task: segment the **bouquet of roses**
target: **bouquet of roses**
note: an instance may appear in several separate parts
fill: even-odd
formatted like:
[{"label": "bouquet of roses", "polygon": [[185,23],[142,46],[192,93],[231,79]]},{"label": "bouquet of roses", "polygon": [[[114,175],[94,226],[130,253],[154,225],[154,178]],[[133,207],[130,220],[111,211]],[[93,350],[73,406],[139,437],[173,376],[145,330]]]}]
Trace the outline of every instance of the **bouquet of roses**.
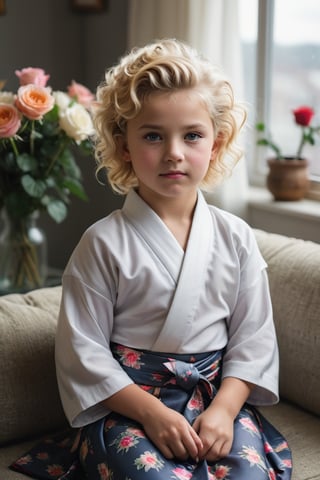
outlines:
[{"label": "bouquet of roses", "polygon": [[56,222],[60,222],[66,218],[70,194],[85,200],[86,196],[82,183],[81,173],[74,158],[75,149],[79,148],[84,154],[92,153],[92,138],[94,131],[90,110],[95,97],[86,87],[74,81],[69,86],[66,92],[54,91],[47,84],[49,77],[42,68],[29,68],[15,71],[21,83],[16,93],[0,91],[0,210],[4,207],[10,217],[23,218],[37,211],[46,211]]}]

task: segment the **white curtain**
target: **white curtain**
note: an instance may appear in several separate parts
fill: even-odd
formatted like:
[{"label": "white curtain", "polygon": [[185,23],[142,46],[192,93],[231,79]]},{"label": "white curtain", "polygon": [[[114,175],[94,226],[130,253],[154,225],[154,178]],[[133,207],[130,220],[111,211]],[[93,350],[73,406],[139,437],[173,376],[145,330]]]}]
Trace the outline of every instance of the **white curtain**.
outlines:
[{"label": "white curtain", "polygon": [[[237,98],[243,99],[242,60],[241,55],[238,14],[238,0],[129,0],[128,47],[141,46],[153,40],[168,37],[173,37],[186,42],[194,47],[203,54],[213,63],[221,65],[231,80]],[[213,191],[206,194],[207,201],[241,216],[246,217],[246,209],[248,185],[246,164],[243,158],[235,168],[231,177]]]}]

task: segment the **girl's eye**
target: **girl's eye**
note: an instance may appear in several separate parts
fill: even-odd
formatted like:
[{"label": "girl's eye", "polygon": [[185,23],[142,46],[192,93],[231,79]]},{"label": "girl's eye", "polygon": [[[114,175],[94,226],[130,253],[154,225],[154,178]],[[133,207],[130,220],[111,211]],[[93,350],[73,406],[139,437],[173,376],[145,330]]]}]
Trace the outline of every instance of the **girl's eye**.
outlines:
[{"label": "girl's eye", "polygon": [[160,135],[159,134],[154,132],[149,132],[151,133],[147,133],[144,137],[146,140],[151,142],[160,141],[161,139]]},{"label": "girl's eye", "polygon": [[197,133],[193,132],[189,132],[191,133],[186,134],[185,139],[192,142],[196,141],[201,138],[201,135]]}]

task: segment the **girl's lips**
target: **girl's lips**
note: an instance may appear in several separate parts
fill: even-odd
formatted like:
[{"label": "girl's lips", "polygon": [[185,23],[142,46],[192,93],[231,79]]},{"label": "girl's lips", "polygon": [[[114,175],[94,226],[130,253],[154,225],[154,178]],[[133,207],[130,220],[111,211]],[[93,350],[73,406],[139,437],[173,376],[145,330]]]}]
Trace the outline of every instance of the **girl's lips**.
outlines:
[{"label": "girl's lips", "polygon": [[186,175],[184,172],[178,171],[171,171],[166,173],[160,174],[160,176],[173,179],[176,179]]}]

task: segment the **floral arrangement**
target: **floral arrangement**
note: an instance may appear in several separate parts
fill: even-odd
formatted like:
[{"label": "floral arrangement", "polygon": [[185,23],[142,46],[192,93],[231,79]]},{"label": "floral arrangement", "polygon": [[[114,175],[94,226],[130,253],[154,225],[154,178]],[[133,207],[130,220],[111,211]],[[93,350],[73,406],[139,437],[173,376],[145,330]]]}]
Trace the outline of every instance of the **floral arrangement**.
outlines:
[{"label": "floral arrangement", "polygon": [[46,85],[50,77],[43,69],[30,67],[15,71],[21,85],[15,93],[0,91],[0,211],[4,206],[9,216],[22,219],[35,211],[45,211],[58,223],[66,218],[70,194],[85,199],[86,195],[82,184],[81,173],[75,161],[73,147],[79,148],[83,152],[87,154],[92,152],[91,138],[94,132],[90,111],[95,96],[86,87],[74,81],[69,85],[67,92],[55,91]]},{"label": "floral arrangement", "polygon": [[[274,152],[278,160],[285,159],[295,159],[302,160],[302,154],[303,148],[307,143],[314,146],[315,142],[314,134],[316,133],[320,134],[320,126],[310,126],[311,122],[314,116],[314,111],[311,107],[305,106],[301,106],[293,111],[294,119],[296,124],[301,127],[301,136],[297,152],[294,157],[288,157],[283,155],[279,146],[277,146],[271,138],[264,137],[257,139],[257,144],[261,146],[267,146],[271,148]],[[259,122],[256,126],[257,132],[265,134],[265,127],[264,123]]]},{"label": "floral arrangement", "polygon": [[93,152],[92,140],[94,133],[94,129],[90,111],[94,101],[94,95],[84,86],[74,81],[69,85],[66,92],[54,91],[47,84],[49,77],[43,69],[30,67],[14,71],[19,80],[20,85],[16,93],[0,90],[0,211],[5,212],[10,227],[1,229],[0,242],[0,292],[24,291],[43,285],[46,275],[45,249],[30,237],[30,221],[37,212],[46,211],[55,222],[62,222],[66,217],[71,194],[82,199],[87,199],[82,183],[81,172],[75,160],[75,149],[80,149],[85,155]]}]

